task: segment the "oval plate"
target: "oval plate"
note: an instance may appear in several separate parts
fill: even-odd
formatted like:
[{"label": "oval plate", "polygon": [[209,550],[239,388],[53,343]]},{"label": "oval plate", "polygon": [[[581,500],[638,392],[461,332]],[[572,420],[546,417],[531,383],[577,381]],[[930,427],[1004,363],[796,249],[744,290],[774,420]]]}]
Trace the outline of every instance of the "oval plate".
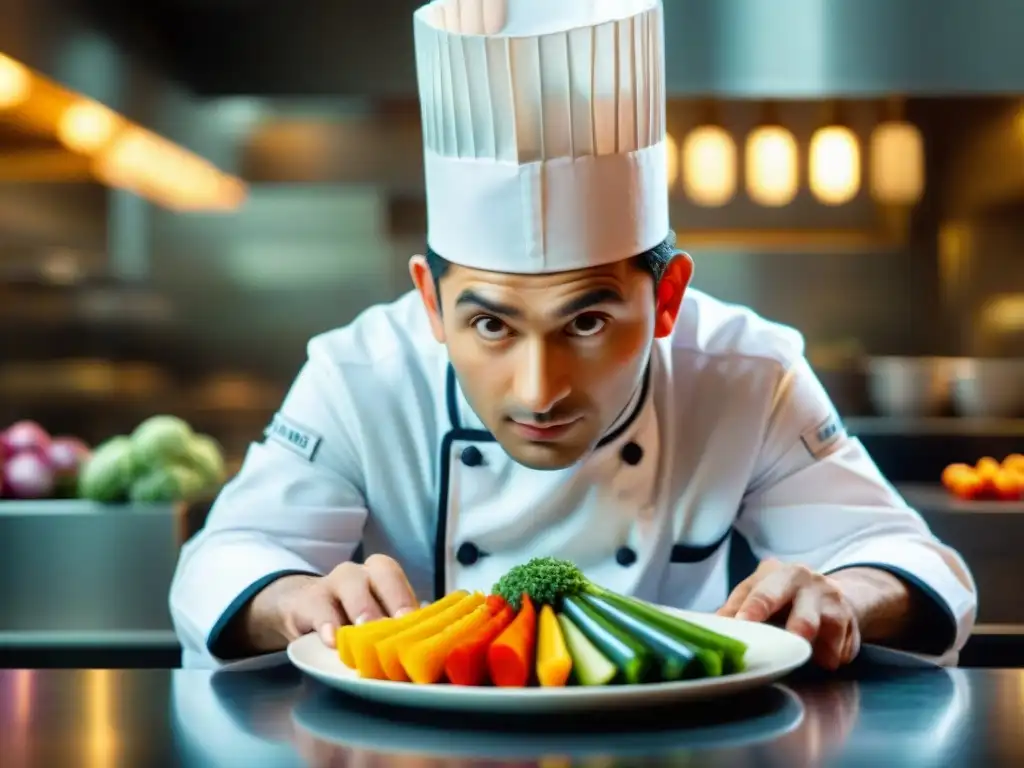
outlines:
[{"label": "oval plate", "polygon": [[361,678],[356,671],[344,665],[334,650],[326,647],[315,633],[298,638],[288,646],[287,655],[293,666],[324,684],[353,696],[397,706],[499,713],[508,712],[567,712],[656,705],[710,699],[770,684],[802,666],[811,658],[811,645],[802,638],[777,627],[706,614],[662,607],[689,621],[745,642],[748,647],[745,672],[715,678],[636,685],[583,686],[510,688],[458,686],[447,684],[423,685]]}]

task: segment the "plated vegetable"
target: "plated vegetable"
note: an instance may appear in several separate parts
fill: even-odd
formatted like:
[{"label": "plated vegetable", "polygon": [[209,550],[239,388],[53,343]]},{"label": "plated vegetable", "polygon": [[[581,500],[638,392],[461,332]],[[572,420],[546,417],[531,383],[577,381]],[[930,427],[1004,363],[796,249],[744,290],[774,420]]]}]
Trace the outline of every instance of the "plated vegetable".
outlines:
[{"label": "plated vegetable", "polygon": [[745,668],[746,643],[703,627],[637,598],[615,593],[589,581],[573,563],[553,558],[538,558],[508,571],[488,593],[457,591],[400,618],[387,618],[337,630],[337,647],[340,660],[362,677],[397,682],[514,688],[651,684],[737,673]]}]

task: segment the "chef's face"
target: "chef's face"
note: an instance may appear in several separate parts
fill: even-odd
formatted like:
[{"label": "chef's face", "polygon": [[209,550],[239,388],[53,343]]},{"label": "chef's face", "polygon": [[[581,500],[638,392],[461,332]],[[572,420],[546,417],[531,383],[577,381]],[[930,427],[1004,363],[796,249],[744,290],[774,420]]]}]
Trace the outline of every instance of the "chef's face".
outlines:
[{"label": "chef's face", "polygon": [[518,275],[489,272],[451,265],[436,287],[425,259],[416,256],[409,265],[438,341],[445,343],[464,394],[478,416],[515,461],[535,469],[560,469],[574,464],[595,446],[627,406],[640,385],[654,339],[671,333],[692,269],[691,259],[682,253],[671,262],[655,288],[653,275],[633,260],[583,270],[546,275]]}]

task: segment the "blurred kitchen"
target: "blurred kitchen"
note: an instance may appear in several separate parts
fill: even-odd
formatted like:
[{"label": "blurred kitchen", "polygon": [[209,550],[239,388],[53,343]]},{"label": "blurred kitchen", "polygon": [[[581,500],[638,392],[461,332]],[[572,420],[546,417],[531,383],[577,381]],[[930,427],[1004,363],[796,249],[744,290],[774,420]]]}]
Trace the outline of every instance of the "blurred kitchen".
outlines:
[{"label": "blurred kitchen", "polygon": [[[307,339],[409,289],[406,260],[424,247],[423,167],[410,18],[419,0],[383,0],[365,6],[331,0],[0,0],[0,428],[29,419],[53,435],[75,436],[93,448],[159,414],[174,415],[218,442],[230,477],[251,440],[258,440],[303,360]],[[801,329],[810,358],[847,422],[935,529],[965,553],[980,583],[980,657],[1024,663],[1024,610],[1009,585],[1023,574],[1013,541],[1024,541],[1023,502],[963,500],[975,476],[943,472],[948,465],[1024,453],[1024,59],[1024,3],[1007,0],[666,0],[668,122],[673,141],[671,200],[680,245],[696,257],[695,286]],[[165,594],[180,543],[198,525],[213,487],[186,504],[91,504],[86,501],[0,501],[0,651],[23,664],[62,663],[64,649],[100,654],[115,648],[174,663]]]}]

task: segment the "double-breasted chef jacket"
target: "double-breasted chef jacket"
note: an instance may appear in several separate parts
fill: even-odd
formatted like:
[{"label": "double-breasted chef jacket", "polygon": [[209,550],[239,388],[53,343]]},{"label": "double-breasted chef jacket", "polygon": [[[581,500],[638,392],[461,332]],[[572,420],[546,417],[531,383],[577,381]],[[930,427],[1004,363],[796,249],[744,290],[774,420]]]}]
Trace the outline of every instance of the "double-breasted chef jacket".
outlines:
[{"label": "double-breasted chef jacket", "polygon": [[939,621],[928,641],[936,654],[959,651],[971,632],[977,608],[973,579],[961,556],[938,540],[881,474],[859,441],[847,432],[806,359],[799,332],[690,289],[672,335],[655,342],[646,373],[628,408],[591,453],[572,467],[554,471],[531,470],[511,460],[468,405],[445,351],[430,333],[426,313],[416,292],[365,311],[350,325],[312,339],[305,363],[263,439],[250,446],[240,472],[225,486],[201,531],[182,548],[169,602],[188,666],[222,666],[217,641],[224,626],[247,600],[274,579],[289,573],[325,574],[357,553],[391,555],[403,566],[419,598],[428,602],[456,589],[488,591],[509,568],[541,555],[576,562],[591,580],[615,590],[679,608],[713,612],[725,602],[730,532],[742,533],[756,557],[799,563],[825,574],[849,566],[871,566],[897,574],[928,597]]}]

